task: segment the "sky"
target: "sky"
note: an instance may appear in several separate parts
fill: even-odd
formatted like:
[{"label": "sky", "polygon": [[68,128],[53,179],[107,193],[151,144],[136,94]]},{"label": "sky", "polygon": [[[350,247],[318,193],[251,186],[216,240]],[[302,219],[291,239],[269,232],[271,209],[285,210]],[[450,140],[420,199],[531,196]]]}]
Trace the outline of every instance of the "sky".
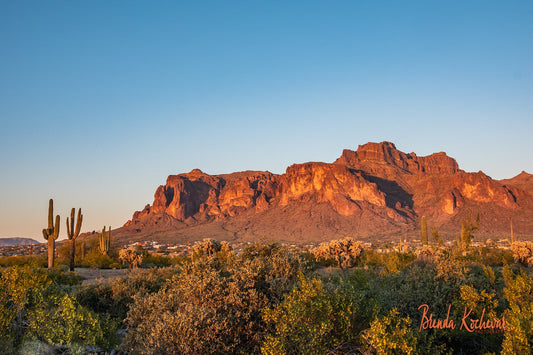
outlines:
[{"label": "sky", "polygon": [[445,150],[466,171],[482,171],[495,179],[511,178],[523,170],[533,174],[533,1],[426,1],[276,1],[144,1],[128,0],[54,1],[0,0],[0,237],[29,237],[44,241],[41,230],[47,226],[48,199],[54,198],[55,214],[62,215],[60,240],[66,238],[65,220],[71,208],[83,208],[83,231],[101,230],[103,226],[120,227],[147,204],[151,203],[157,186],[164,184],[168,175],[187,172],[197,167],[210,175],[247,170],[265,170],[282,174],[290,164],[312,161],[333,162],[346,149],[356,150],[360,143],[391,141],[402,151],[422,156]]}]

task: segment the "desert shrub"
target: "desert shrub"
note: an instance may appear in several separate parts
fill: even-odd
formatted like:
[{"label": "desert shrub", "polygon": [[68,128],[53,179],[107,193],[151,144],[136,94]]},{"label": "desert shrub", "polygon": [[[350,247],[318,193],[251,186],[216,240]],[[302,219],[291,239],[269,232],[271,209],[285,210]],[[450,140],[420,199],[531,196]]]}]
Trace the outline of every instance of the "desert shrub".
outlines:
[{"label": "desert shrub", "polygon": [[502,347],[502,354],[530,354],[533,343],[533,279],[524,272],[515,273],[507,266],[503,268],[503,275],[505,283],[504,294],[505,298],[508,303],[508,308],[505,312],[506,325]]},{"label": "desert shrub", "polygon": [[374,251],[376,250],[368,249],[364,253],[362,259],[362,263],[365,267],[375,269],[379,269],[383,275],[393,273],[397,273],[412,262],[417,258],[416,254],[411,252],[395,252],[381,253]]},{"label": "desert shrub", "polygon": [[0,353],[13,353],[24,341],[37,338],[50,344],[62,344],[70,347],[82,343],[110,347],[114,337],[114,330],[112,325],[103,326],[98,315],[82,307],[74,299],[59,288],[56,283],[44,269],[34,269],[26,265],[25,267],[13,267],[0,271]]},{"label": "desert shrub", "polygon": [[125,342],[126,347],[133,353],[146,354],[168,353],[203,354],[219,353],[252,352],[258,349],[263,329],[261,318],[261,311],[268,303],[267,298],[256,289],[255,275],[250,269],[233,267],[221,268],[219,263],[201,259],[184,266],[180,274],[176,276],[162,289],[157,293],[141,297],[136,296],[125,321],[129,329]]},{"label": "desert shrub", "polygon": [[511,264],[514,260],[512,250],[504,249],[496,247],[490,242],[486,244],[488,245],[479,248],[479,253],[480,257],[479,262],[482,264],[490,266],[502,266],[507,264]]},{"label": "desert shrub", "polygon": [[266,328],[261,316],[262,310],[282,300],[298,279],[298,275],[309,270],[308,264],[301,254],[275,244],[264,244],[254,243],[244,248],[243,252],[238,255],[221,256],[222,250],[209,255],[203,254],[178,267],[179,272],[158,293],[135,296],[126,320],[129,331],[125,344],[133,353],[213,353],[258,352]]},{"label": "desert shrub", "polygon": [[403,269],[399,273],[391,274],[371,279],[372,286],[369,288],[376,293],[381,312],[381,316],[384,316],[393,309],[397,309],[402,314],[420,317],[418,307],[423,304],[430,304],[436,313],[445,312],[450,300],[457,298],[460,293],[460,287],[463,283],[463,279],[457,278],[453,278],[445,280],[438,278],[437,273],[431,264],[418,263],[414,263]]},{"label": "desert shrub", "polygon": [[26,256],[0,256],[0,267],[4,267],[19,266],[29,265],[35,268],[38,267],[47,267],[47,256],[44,254],[40,255]]},{"label": "desert shrub", "polygon": [[91,267],[105,269],[118,269],[122,268],[122,266],[116,255],[110,251],[109,254],[104,255],[99,251],[95,249],[88,253],[81,263],[81,266],[86,267]]},{"label": "desert shrub", "polygon": [[382,269],[382,274],[397,273],[399,272],[408,265],[415,259],[415,254],[411,253],[393,252],[387,253],[381,253],[380,257],[381,261]]},{"label": "desert shrub", "polygon": [[76,298],[80,304],[95,312],[102,314],[106,314],[115,319],[124,320],[136,294],[146,295],[159,291],[168,280],[178,273],[178,269],[171,267],[165,268],[137,269],[125,276],[125,277],[114,279],[107,283],[100,283],[93,285],[88,285],[80,288],[75,294]]},{"label": "desert shrub", "polygon": [[[503,312],[503,302],[499,301],[495,289],[487,289],[479,286],[475,287],[471,285],[463,285],[460,289],[460,298],[451,303],[454,308],[461,312],[471,312],[471,318],[489,320],[502,317]],[[493,333],[495,334],[480,334],[476,332],[471,333],[464,330],[462,331],[452,331],[448,343],[450,348],[456,351],[460,351],[464,353],[500,353],[503,334]],[[454,319],[461,319],[457,314]]]},{"label": "desert shrub", "polygon": [[77,286],[81,284],[84,278],[75,272],[68,271],[68,267],[64,268],[60,266],[58,266],[49,271],[48,270],[48,275],[51,280],[55,283],[59,285],[70,286]]},{"label": "desert shrub", "polygon": [[41,269],[35,270],[28,266],[20,267],[15,266],[0,271],[0,353],[9,353],[14,351],[15,347],[19,345],[26,331],[25,325],[27,312],[34,307],[43,302],[44,294],[48,289],[52,282],[48,278],[45,271]]},{"label": "desert shrub", "polygon": [[[44,341],[49,344],[76,345],[83,345],[87,344],[96,345],[108,348],[114,345],[114,327],[110,324],[109,319],[105,319],[105,322],[100,322],[98,315],[81,306],[74,298],[66,294],[51,294],[46,301],[46,307],[37,307],[29,312],[28,317],[28,328],[26,337],[32,339],[39,339]],[[111,327],[107,332],[104,323]]]},{"label": "desert shrub", "polygon": [[153,253],[147,253],[149,254],[143,256],[142,265],[142,267],[167,267],[172,265],[181,263],[181,261],[177,258],[173,258],[168,256],[155,254]]},{"label": "desert shrub", "polygon": [[274,243],[264,243],[256,242],[247,245],[243,248],[240,254],[241,259],[246,260],[250,260],[259,257],[267,258],[276,255],[281,253],[279,252],[288,252],[287,248],[283,247],[278,243],[272,242]]},{"label": "desert shrub", "polygon": [[317,260],[323,263],[334,262],[339,268],[347,268],[354,267],[359,259],[364,250],[362,243],[353,239],[353,238],[348,237],[341,240],[334,240],[322,243],[317,247],[310,250]]},{"label": "desert shrub", "polygon": [[277,303],[281,301],[286,293],[290,292],[297,281],[300,273],[306,274],[312,270],[313,265],[303,253],[299,252],[293,251],[276,243],[253,243],[244,248],[240,256],[231,262],[236,267],[249,270],[253,274],[257,289],[262,293],[266,295],[270,303]]},{"label": "desert shrub", "polygon": [[300,274],[300,282],[282,302],[264,311],[263,318],[271,328],[261,347],[262,354],[311,354],[326,353],[330,350],[344,346],[349,343],[354,344],[357,335],[367,324],[365,311],[360,308],[361,294],[357,293],[352,284],[346,282],[334,283],[325,283],[321,280],[316,278],[312,279]]},{"label": "desert shrub", "polygon": [[363,348],[372,353],[381,354],[417,354],[417,332],[413,329],[411,320],[409,316],[405,317],[400,317],[399,312],[395,309],[393,309],[386,315],[375,319],[371,324],[370,328],[363,332],[362,337]]},{"label": "desert shrub", "polygon": [[527,241],[520,241],[512,243],[511,248],[513,255],[514,260],[516,263],[520,263],[527,266],[533,266],[533,242]]}]

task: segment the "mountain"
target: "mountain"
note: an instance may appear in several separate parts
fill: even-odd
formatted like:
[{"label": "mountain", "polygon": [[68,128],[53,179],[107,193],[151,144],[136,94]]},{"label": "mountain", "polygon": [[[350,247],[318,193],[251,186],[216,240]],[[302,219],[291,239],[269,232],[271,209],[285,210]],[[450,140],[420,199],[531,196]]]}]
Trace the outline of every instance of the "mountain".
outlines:
[{"label": "mountain", "polygon": [[39,242],[30,238],[0,238],[0,247],[10,246],[29,245],[33,243],[34,245],[41,244],[41,242]]},{"label": "mountain", "polygon": [[418,238],[420,217],[426,216],[429,225],[439,229],[442,236],[452,239],[460,230],[461,219],[479,213],[481,217],[481,227],[477,234],[484,237],[507,237],[511,218],[516,236],[526,238],[533,236],[533,187],[531,175],[523,173],[513,179],[498,181],[481,172],[471,173],[461,170],[455,160],[442,152],[420,157],[415,154],[401,152],[390,142],[361,144],[356,151],[347,150],[333,163],[312,162],[290,165],[284,174],[275,174],[265,171],[247,171],[221,175],[209,175],[197,169],[187,173],[169,176],[165,185],[157,187],[153,203],[134,213],[132,219],[114,233],[118,239],[137,240],[149,239],[184,243],[208,237],[231,241],[273,240],[301,244],[348,236],[369,240],[387,240],[393,238]]},{"label": "mountain", "polygon": [[510,179],[500,180],[501,183],[508,186],[512,186],[525,191],[529,193],[529,194],[533,196],[533,175],[529,174],[524,171],[521,172],[523,173],[521,173],[515,177]]}]

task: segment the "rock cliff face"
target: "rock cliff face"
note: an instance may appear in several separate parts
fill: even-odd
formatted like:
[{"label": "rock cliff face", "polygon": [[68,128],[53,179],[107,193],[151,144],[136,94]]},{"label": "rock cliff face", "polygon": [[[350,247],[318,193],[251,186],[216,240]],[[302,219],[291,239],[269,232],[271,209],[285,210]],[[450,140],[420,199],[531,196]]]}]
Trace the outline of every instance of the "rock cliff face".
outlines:
[{"label": "rock cliff face", "polygon": [[159,186],[156,191],[152,206],[148,205],[141,212],[135,212],[133,219],[125,225],[130,225],[151,215],[165,214],[188,224],[193,224],[199,221],[217,220],[221,218],[230,217],[253,208],[260,210],[268,208],[269,200],[276,194],[278,177],[268,172],[257,172],[249,171],[225,175],[213,176],[203,173],[199,168],[188,173],[169,176],[165,185]]},{"label": "rock cliff face", "polygon": [[223,239],[278,235],[282,240],[325,239],[343,234],[373,236],[416,230],[421,216],[427,216],[429,222],[444,231],[457,229],[461,218],[468,213],[481,213],[486,232],[503,234],[507,229],[507,220],[514,217],[515,233],[533,233],[533,202],[533,177],[525,172],[512,179],[497,182],[481,172],[469,173],[460,170],[456,161],[442,152],[420,157],[413,153],[406,154],[396,149],[392,142],[362,144],[356,151],[347,150],[333,163],[309,163],[292,165],[281,175],[257,171],[249,171],[213,176],[196,169],[188,173],[169,176],[165,185],[159,186],[155,192],[153,204],[134,214],[132,220],[126,223],[123,232],[149,233],[152,229],[181,231],[175,235],[183,236],[194,229],[210,231],[207,225],[215,226],[225,233]]}]

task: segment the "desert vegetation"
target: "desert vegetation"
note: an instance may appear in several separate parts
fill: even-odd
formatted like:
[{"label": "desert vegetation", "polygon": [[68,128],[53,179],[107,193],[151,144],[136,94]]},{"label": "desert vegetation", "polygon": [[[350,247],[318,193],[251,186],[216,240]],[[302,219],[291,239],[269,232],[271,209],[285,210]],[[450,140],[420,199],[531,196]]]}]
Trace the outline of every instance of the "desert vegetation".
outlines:
[{"label": "desert vegetation", "polygon": [[[135,354],[181,353],[186,354],[232,353],[293,354],[375,354],[498,353],[507,354],[528,353],[533,340],[533,271],[528,267],[529,243],[519,242],[507,251],[492,246],[472,247],[465,253],[461,243],[449,248],[430,243],[417,250],[380,252],[353,239],[347,238],[324,243],[313,250],[298,250],[274,243],[254,243],[234,251],[228,243],[206,239],[195,244],[188,256],[169,261],[166,266],[132,268],[144,264],[148,253],[140,248],[129,248],[104,254],[96,244],[85,256],[89,259],[96,257],[120,260],[132,267],[125,277],[83,286],[77,273],[68,271],[68,261],[47,271],[43,262],[27,262],[1,269],[0,284],[0,348],[1,353],[31,352],[39,349],[67,353],[88,353],[96,351]],[[493,321],[484,328],[469,328],[474,320]],[[455,327],[445,327],[444,319],[455,321]],[[495,322],[503,319],[506,327],[494,327]],[[428,322],[430,314],[434,323]]]},{"label": "desert vegetation", "polygon": [[[196,242],[186,255],[176,257],[156,255],[139,246],[112,247],[110,228],[80,242],[60,245],[53,265],[42,255],[2,258],[0,272],[0,353],[121,354],[427,354],[453,353],[484,354],[529,354],[533,343],[533,243],[515,240],[510,249],[501,249],[494,242],[472,243],[480,220],[463,219],[456,243],[444,244],[437,230],[432,228],[433,241],[429,241],[425,219],[421,223],[420,247],[413,248],[384,249],[349,237],[325,242],[314,248],[300,249],[275,243],[250,243],[241,248],[234,248],[229,243],[209,238]],[[107,268],[129,267],[124,276],[85,285],[79,273],[70,271],[74,254],[74,265]],[[76,240],[82,220],[80,209],[76,223],[74,208],[67,223],[69,240]],[[50,201],[49,218],[52,222],[44,232],[53,237],[59,218],[53,223],[53,205]]]}]

